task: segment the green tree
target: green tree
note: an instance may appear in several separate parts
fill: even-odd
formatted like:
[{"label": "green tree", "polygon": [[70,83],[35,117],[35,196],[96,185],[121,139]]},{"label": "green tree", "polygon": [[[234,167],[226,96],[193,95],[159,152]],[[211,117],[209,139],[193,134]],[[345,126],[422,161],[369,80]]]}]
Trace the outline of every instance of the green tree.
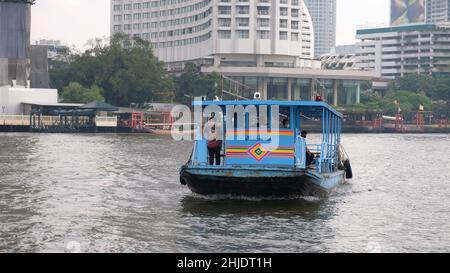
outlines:
[{"label": "green tree", "polygon": [[396,114],[399,106],[402,111],[402,113],[407,114],[411,112],[418,111],[421,104],[427,110],[432,110],[432,100],[425,95],[420,93],[416,93],[408,91],[400,90],[401,91],[389,92],[383,99],[381,103],[383,109],[385,113],[390,114]]},{"label": "green tree", "polygon": [[434,92],[434,88],[435,80],[431,75],[417,74],[408,74],[404,76],[397,79],[394,84],[395,90],[405,90],[417,93],[421,92],[429,96]]},{"label": "green tree", "polygon": [[189,104],[193,97],[205,96],[209,99],[213,99],[216,95],[217,96],[220,89],[221,83],[221,78],[218,74],[214,73],[210,74],[201,74],[199,67],[192,63],[188,63],[185,67],[184,72],[180,76],[175,78],[176,94],[176,100],[181,103]]},{"label": "green tree", "polygon": [[67,47],[62,51],[58,53],[58,58],[54,59],[49,59],[49,66],[50,82],[52,87],[58,90],[61,95],[64,87],[68,85],[71,81],[70,77],[70,73],[71,63],[76,55],[76,49]]},{"label": "green tree", "polygon": [[448,106],[447,102],[443,101],[433,101],[432,104],[433,113],[434,113],[436,117],[440,117],[444,116],[448,117],[450,114],[450,109]]},{"label": "green tree", "polygon": [[380,95],[376,93],[371,90],[361,91],[361,96],[360,100],[362,104],[372,103],[374,102],[378,102],[381,98],[381,96]]},{"label": "green tree", "polygon": [[[404,103],[402,110],[411,108],[413,111],[417,110],[418,103],[424,105],[426,110],[432,110],[437,115],[443,115],[450,112],[450,78],[446,77],[414,74],[410,74],[399,78],[390,85],[390,90],[389,95],[391,99],[395,98]],[[417,94],[421,94],[421,96],[413,96],[407,93]],[[396,91],[398,90],[404,90],[402,91]],[[396,95],[395,93],[400,93]]]},{"label": "green tree", "polygon": [[70,84],[63,89],[62,97],[64,102],[69,103],[88,103],[94,101],[103,101],[104,99],[103,94],[102,96],[103,90],[99,87],[94,85],[90,88],[85,88],[80,84],[75,82],[71,82]]},{"label": "green tree", "polygon": [[49,65],[50,79],[51,87],[57,89],[60,95],[62,92],[64,87],[70,82],[69,73],[70,68],[70,64],[66,62],[55,60],[49,60]]},{"label": "green tree", "polygon": [[84,86],[91,86],[96,85],[104,90],[104,96],[107,102],[119,106],[128,106],[132,103],[143,104],[154,100],[163,101],[168,101],[172,99],[173,89],[173,82],[166,72],[162,63],[154,55],[150,43],[137,37],[132,37],[120,33],[113,36],[108,44],[99,39],[92,41],[92,47],[81,54],[73,56],[67,68],[61,69],[57,67],[51,70],[52,86],[60,89],[62,86],[66,86],[71,82],[77,82]]},{"label": "green tree", "polygon": [[443,100],[449,102],[450,102],[450,79],[448,78],[440,78],[436,80],[436,81],[433,92],[430,97],[434,99],[435,100]]}]

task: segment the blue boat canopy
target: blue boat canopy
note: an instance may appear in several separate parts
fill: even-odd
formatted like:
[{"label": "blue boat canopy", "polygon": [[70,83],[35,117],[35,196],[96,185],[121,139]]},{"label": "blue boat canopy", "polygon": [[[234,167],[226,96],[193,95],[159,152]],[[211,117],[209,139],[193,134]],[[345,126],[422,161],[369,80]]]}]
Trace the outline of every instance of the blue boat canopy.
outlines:
[{"label": "blue boat canopy", "polygon": [[[197,136],[191,163],[194,166],[209,166],[214,169],[219,166],[212,166],[214,161],[209,154],[209,138],[203,134],[204,128],[209,126],[210,113],[214,113],[214,128],[219,128],[214,134],[222,135],[221,150],[223,159],[218,165],[240,167],[245,166],[255,168],[264,168],[276,166],[285,168],[300,169],[306,169],[311,163],[306,154],[315,153],[315,164],[318,173],[326,173],[335,171],[338,160],[338,151],[341,141],[341,129],[343,115],[325,102],[315,101],[255,101],[197,101],[193,103],[194,108],[201,108],[203,115],[202,124],[196,124]],[[312,138],[303,138],[302,130],[321,129],[322,134],[321,142],[316,135]],[[237,108],[242,106],[245,110],[244,114],[240,109],[241,116],[237,116]],[[279,113],[273,112],[278,107]],[[252,111],[249,106],[255,106]],[[266,116],[271,118],[264,118],[260,115]]]},{"label": "blue boat canopy", "polygon": [[194,101],[192,106],[199,106],[206,107],[212,105],[221,106],[233,106],[240,105],[244,106],[253,105],[257,106],[262,105],[270,106],[277,105],[281,107],[294,107],[301,108],[303,113],[317,117],[322,117],[323,108],[331,112],[340,118],[343,118],[343,115],[327,103],[318,101],[258,101],[254,100],[252,101]]}]

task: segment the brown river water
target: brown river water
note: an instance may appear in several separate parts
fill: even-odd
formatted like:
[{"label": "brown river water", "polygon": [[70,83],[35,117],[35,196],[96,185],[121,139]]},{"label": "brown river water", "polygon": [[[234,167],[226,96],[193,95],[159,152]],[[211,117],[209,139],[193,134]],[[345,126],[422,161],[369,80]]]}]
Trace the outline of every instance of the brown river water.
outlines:
[{"label": "brown river water", "polygon": [[355,178],[324,199],[303,198],[279,200],[214,197],[204,198],[194,195],[179,183],[178,170],[187,160],[193,147],[191,142],[175,142],[169,137],[158,137],[147,135],[100,134],[95,135],[37,134],[0,134],[0,252],[240,252],[437,252],[450,251],[450,135],[343,135],[343,142],[351,158]]}]

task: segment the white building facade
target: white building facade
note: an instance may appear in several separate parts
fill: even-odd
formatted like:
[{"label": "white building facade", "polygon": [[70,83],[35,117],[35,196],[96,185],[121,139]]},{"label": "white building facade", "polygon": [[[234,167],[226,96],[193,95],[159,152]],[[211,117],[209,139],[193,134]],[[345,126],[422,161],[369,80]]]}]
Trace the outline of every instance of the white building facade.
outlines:
[{"label": "white building facade", "polygon": [[[312,58],[314,50],[314,39],[311,19],[302,0],[164,0],[156,1],[134,0],[111,0],[111,33],[122,32],[151,41],[153,47],[158,58],[166,63],[173,64],[202,59],[206,57],[214,57],[218,60],[225,55],[252,55],[289,56],[299,58]],[[245,63],[249,60],[241,60]]]},{"label": "white building facade", "polygon": [[360,41],[357,43],[356,64],[357,68],[368,71],[375,71],[375,76],[392,79],[413,73],[420,73],[438,75],[450,75],[450,27],[431,24],[424,24],[420,25],[409,25],[386,28],[370,29],[357,30],[357,39]]},{"label": "white building facade", "polygon": [[426,0],[426,14],[427,22],[430,23],[449,23],[450,21],[450,0]]},{"label": "white building facade", "polygon": [[16,86],[13,87],[9,86],[0,86],[0,116],[7,115],[24,115],[25,113],[23,106],[23,103],[27,102],[30,103],[36,103],[49,104],[47,103],[58,104],[58,91],[55,89],[33,89],[24,87]]},{"label": "white building facade", "polygon": [[321,55],[330,53],[330,52],[336,45],[336,27],[337,9],[337,5],[336,0],[304,0],[310,14],[312,18],[315,37],[315,53],[314,55],[317,60]]}]

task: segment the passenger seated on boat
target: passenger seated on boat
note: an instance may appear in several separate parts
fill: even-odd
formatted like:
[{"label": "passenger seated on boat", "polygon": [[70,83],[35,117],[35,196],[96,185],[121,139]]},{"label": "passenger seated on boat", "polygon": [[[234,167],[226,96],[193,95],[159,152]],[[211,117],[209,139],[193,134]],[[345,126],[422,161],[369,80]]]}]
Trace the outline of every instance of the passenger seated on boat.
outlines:
[{"label": "passenger seated on boat", "polygon": [[289,119],[285,118],[284,120],[283,118],[282,124],[282,128],[287,129],[291,128],[290,127],[290,123]]},{"label": "passenger seated on boat", "polygon": [[[310,151],[308,147],[306,147],[306,165],[307,167],[312,165],[313,164],[315,159],[315,155]],[[307,131],[303,130],[301,133],[301,136],[304,140],[306,144],[307,133],[308,135]]]},{"label": "passenger seated on boat", "polygon": [[[221,165],[221,159],[222,141],[217,139],[216,128],[214,124],[211,129],[212,134],[208,137],[208,141],[207,145],[209,157],[209,164],[213,166],[215,161],[216,165]],[[210,123],[213,122],[214,117],[209,120]]]}]

